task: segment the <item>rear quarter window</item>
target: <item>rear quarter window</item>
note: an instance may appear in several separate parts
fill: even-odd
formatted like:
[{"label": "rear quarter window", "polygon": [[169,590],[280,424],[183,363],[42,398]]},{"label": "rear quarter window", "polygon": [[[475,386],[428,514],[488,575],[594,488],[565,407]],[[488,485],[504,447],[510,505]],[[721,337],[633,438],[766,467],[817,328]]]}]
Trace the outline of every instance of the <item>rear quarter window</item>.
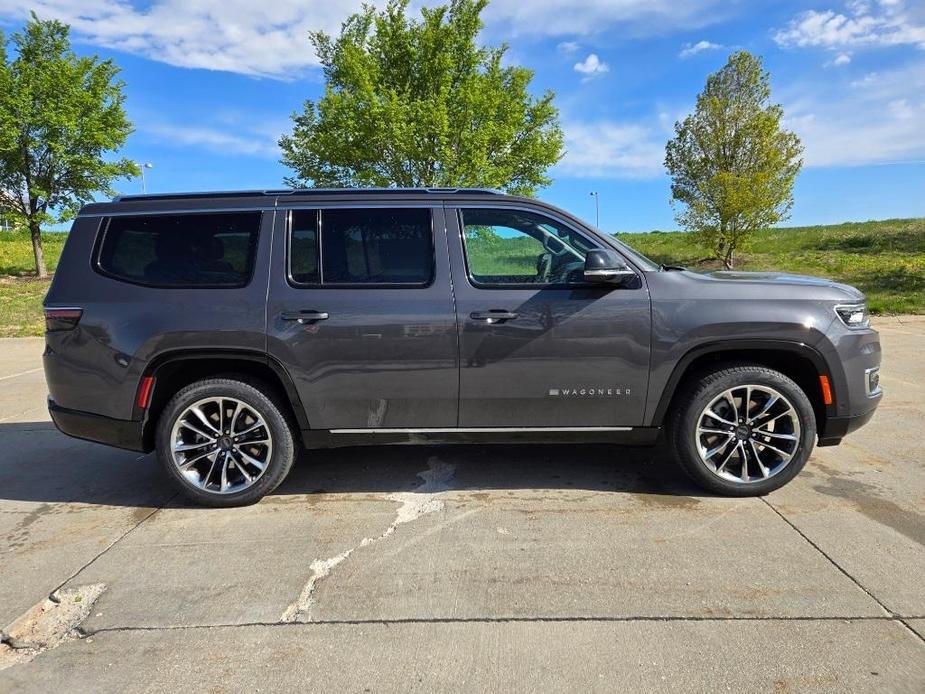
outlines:
[{"label": "rear quarter window", "polygon": [[117,216],[108,219],[99,246],[96,266],[104,274],[127,282],[156,287],[241,287],[247,284],[252,274],[261,216],[261,212],[235,212],[231,213],[203,213]]}]

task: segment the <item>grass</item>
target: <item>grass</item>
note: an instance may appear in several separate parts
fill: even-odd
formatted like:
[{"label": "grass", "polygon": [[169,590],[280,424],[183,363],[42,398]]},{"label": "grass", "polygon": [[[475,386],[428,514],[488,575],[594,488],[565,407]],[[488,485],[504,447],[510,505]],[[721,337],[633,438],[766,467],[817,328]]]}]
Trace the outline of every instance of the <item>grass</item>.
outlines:
[{"label": "grass", "polygon": [[[737,270],[782,271],[826,277],[856,286],[867,294],[872,312],[878,314],[925,313],[925,219],[896,219],[811,227],[780,228],[759,232],[737,261]],[[40,335],[44,329],[40,306],[50,281],[34,279],[31,243],[26,233],[0,232],[0,337]],[[720,265],[697,245],[690,234],[673,232],[652,232],[636,234],[618,234],[619,238],[657,262],[684,265],[695,270],[706,271],[718,269]],[[500,263],[493,249],[493,263],[483,272],[498,273],[513,272],[527,275],[535,273],[536,244],[512,241]],[[64,233],[43,234],[45,257],[50,273],[56,267],[66,237]]]},{"label": "grass", "polygon": [[[34,257],[30,238],[27,232],[0,231],[0,276],[32,277],[34,273]],[[46,264],[49,272],[53,271],[57,264],[67,237],[67,233],[43,233],[42,242]]]},{"label": "grass", "polygon": [[41,311],[42,301],[48,290],[49,281],[30,278],[0,277],[0,337],[17,337],[43,335],[44,321]]},{"label": "grass", "polygon": [[[47,292],[50,280],[39,280],[34,277],[34,259],[31,242],[28,233],[3,231],[0,235],[0,337],[17,337],[43,335],[44,321],[41,311],[42,300]],[[42,236],[44,254],[48,271],[52,272],[56,267],[67,235],[63,233],[49,233]]]}]

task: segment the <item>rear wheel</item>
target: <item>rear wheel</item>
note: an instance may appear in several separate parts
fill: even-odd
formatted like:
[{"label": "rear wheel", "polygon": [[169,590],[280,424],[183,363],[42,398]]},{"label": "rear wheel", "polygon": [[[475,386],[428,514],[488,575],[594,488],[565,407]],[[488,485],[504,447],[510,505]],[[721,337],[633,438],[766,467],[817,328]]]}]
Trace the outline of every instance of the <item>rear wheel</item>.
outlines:
[{"label": "rear wheel", "polygon": [[711,491],[730,496],[749,496],[762,495],[779,488],[795,477],[804,466],[813,448],[816,435],[815,415],[809,399],[798,385],[782,373],[763,366],[743,364],[723,367],[704,373],[686,388],[672,419],[671,432],[675,454],[681,466],[696,483]]},{"label": "rear wheel", "polygon": [[168,474],[185,496],[200,504],[225,507],[254,503],[277,487],[288,474],[295,458],[295,438],[282,406],[274,398],[270,390],[260,385],[227,378],[215,378],[196,382],[180,390],[167,405],[158,422],[156,444],[158,457]]}]

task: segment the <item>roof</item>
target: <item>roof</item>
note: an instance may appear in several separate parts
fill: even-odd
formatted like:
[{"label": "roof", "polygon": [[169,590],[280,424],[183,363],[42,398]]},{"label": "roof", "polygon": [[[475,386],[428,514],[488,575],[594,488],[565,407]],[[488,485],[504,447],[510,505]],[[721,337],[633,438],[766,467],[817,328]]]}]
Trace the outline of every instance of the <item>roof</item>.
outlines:
[{"label": "roof", "polygon": [[503,191],[481,188],[323,188],[223,191],[145,194],[139,195],[124,195],[113,198],[112,202],[152,201],[182,199],[251,198],[264,196],[273,197],[294,195],[305,196],[370,195],[421,194],[458,195],[504,195]]}]

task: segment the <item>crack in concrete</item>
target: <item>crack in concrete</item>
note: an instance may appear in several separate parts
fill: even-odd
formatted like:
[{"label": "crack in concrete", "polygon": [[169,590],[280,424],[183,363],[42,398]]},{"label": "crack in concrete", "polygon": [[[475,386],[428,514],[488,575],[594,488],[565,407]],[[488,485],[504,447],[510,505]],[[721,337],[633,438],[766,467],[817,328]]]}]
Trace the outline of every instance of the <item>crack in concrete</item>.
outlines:
[{"label": "crack in concrete", "polygon": [[29,609],[4,630],[0,639],[0,670],[19,664],[29,662],[42,653],[55,648],[65,641],[76,638],[83,638],[85,634],[80,629],[80,625],[89,615],[94,604],[106,588],[105,584],[98,583],[58,590]]},{"label": "crack in concrete", "polygon": [[[154,507],[151,511],[88,561],[80,567],[67,578],[58,585],[52,593],[52,595],[63,588],[68,583],[73,580],[123,540],[151,518],[157,513],[162,510],[178,496],[178,493],[174,493],[165,501],[163,506]],[[141,456],[136,460],[140,460],[145,456]]]},{"label": "crack in concrete", "polygon": [[55,648],[66,640],[86,638],[88,634],[82,629],[81,624],[88,616],[93,605],[107,587],[102,583],[71,587],[64,587],[178,496],[175,492],[162,506],[156,507],[75,571],[63,581],[46,597],[18,618],[6,629],[0,632],[0,670],[20,663],[29,662],[42,653]]},{"label": "crack in concrete", "polygon": [[410,491],[390,494],[385,498],[400,503],[395,518],[386,530],[376,537],[366,537],[357,545],[335,556],[323,559],[316,559],[310,564],[311,574],[297,600],[288,607],[280,617],[280,622],[287,623],[311,621],[311,612],[315,602],[315,593],[318,583],[328,576],[335,567],[340,564],[356,551],[386,539],[393,534],[398,526],[415,521],[422,516],[443,509],[444,503],[436,496],[450,488],[449,484],[455,472],[455,465],[439,460],[436,456],[430,456],[427,469],[417,474],[423,481],[419,486]]}]

